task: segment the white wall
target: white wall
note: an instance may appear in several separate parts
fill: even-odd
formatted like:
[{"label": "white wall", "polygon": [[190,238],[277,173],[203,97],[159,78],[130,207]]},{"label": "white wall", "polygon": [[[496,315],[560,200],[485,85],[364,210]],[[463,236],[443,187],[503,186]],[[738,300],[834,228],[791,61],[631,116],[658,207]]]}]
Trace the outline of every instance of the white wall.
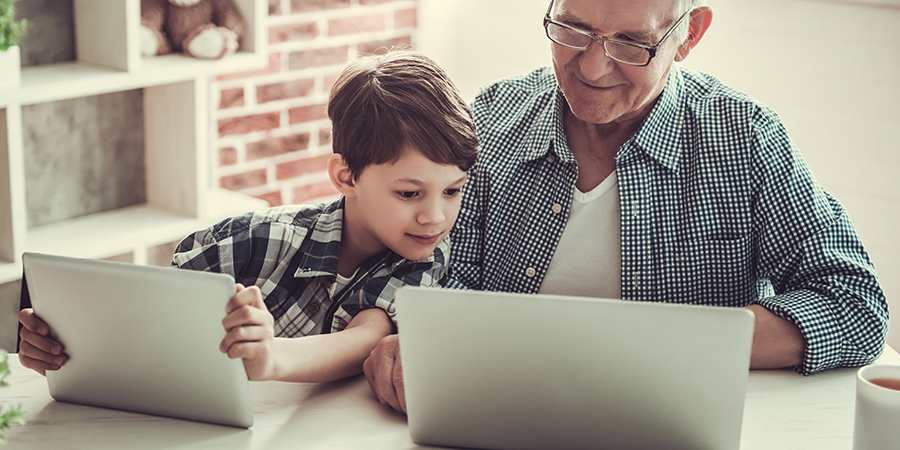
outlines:
[{"label": "white wall", "polygon": [[[819,181],[846,206],[876,265],[892,311],[900,311],[900,131],[900,84],[895,81],[900,71],[900,0],[706,0],[716,13],[710,30],[684,65],[714,74],[727,83],[770,105],[779,113]],[[525,72],[550,63],[549,45],[540,22],[548,0],[420,0],[418,46],[446,68],[468,100],[473,98],[479,86],[496,78]],[[900,349],[900,316],[893,318],[889,344]]]}]

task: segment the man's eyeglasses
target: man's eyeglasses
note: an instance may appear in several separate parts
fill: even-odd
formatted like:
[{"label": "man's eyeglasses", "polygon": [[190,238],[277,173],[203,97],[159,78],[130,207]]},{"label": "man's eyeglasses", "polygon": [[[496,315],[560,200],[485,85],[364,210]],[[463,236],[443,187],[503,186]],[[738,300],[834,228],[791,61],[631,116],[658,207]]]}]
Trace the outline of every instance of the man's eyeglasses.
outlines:
[{"label": "man's eyeglasses", "polygon": [[566,47],[582,51],[587,49],[593,41],[601,42],[606,55],[610,58],[621,63],[636,66],[644,66],[648,65],[662,44],[684,20],[688,16],[691,10],[685,12],[655,45],[649,46],[597,35],[590,31],[583,30],[551,19],[550,14],[553,4],[552,0],[544,18],[544,25],[547,37],[555,43]]}]

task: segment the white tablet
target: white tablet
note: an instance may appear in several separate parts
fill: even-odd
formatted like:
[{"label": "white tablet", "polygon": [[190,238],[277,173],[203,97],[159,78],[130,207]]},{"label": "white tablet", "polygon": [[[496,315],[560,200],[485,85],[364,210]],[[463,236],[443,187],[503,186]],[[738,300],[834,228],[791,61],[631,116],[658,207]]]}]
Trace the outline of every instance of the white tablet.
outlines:
[{"label": "white tablet", "polygon": [[253,424],[248,381],[241,359],[232,360],[218,350],[225,333],[222,323],[227,301],[236,293],[233,277],[222,274],[30,253],[23,256],[24,274],[23,283],[36,314],[50,326],[56,339],[63,344],[69,359],[60,370],[47,372],[50,394],[56,400],[247,428]]}]

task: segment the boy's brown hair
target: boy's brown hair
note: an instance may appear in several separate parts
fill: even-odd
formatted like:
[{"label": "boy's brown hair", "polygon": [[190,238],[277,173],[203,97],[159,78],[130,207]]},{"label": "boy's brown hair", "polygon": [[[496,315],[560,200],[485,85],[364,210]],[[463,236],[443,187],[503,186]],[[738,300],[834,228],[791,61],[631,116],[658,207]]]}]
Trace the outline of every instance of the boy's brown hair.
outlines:
[{"label": "boy's brown hair", "polygon": [[457,166],[465,172],[475,163],[478,142],[475,127],[470,110],[445,72],[428,57],[414,51],[398,50],[384,54],[364,57],[350,63],[339,76],[331,90],[328,106],[328,115],[332,122],[332,146],[334,152],[343,156],[355,180],[368,165],[389,163],[397,160],[408,146],[413,146],[432,162]]}]

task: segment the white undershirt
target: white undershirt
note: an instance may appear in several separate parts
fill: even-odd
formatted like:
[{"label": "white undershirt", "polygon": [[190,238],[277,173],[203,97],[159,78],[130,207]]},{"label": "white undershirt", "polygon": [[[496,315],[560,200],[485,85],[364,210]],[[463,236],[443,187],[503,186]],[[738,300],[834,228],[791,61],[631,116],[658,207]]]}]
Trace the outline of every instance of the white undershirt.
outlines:
[{"label": "white undershirt", "polygon": [[610,298],[621,298],[621,254],[620,221],[621,216],[616,173],[612,172],[607,178],[591,191],[584,193],[575,188],[574,198],[568,220],[538,293]]}]

